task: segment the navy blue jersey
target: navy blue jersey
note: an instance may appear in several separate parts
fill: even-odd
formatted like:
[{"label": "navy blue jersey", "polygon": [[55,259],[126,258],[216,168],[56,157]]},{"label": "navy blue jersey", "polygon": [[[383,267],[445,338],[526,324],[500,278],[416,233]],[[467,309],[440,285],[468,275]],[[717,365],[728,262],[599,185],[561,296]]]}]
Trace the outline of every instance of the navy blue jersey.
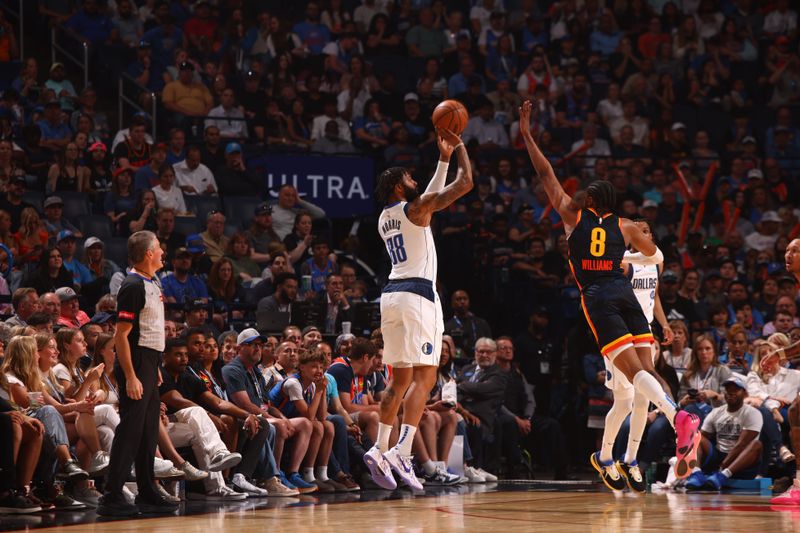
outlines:
[{"label": "navy blue jersey", "polygon": [[621,230],[621,220],[615,215],[611,214],[601,217],[590,207],[579,211],[577,224],[568,239],[570,266],[581,290],[591,285],[611,281],[615,279],[625,279],[621,264],[626,248],[625,240]]}]

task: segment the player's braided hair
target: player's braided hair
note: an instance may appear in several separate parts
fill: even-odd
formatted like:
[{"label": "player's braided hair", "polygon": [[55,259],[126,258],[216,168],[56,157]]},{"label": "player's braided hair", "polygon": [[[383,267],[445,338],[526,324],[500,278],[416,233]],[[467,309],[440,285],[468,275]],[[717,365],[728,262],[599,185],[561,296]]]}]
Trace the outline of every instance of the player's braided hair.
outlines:
[{"label": "player's braided hair", "polygon": [[613,211],[616,205],[616,193],[612,185],[609,181],[601,180],[595,180],[586,188],[586,195],[592,199],[594,209],[600,214],[608,213]]},{"label": "player's braided hair", "polygon": [[381,205],[386,205],[391,194],[397,184],[401,182],[403,175],[408,171],[402,167],[392,167],[383,171],[378,177],[377,185],[375,191],[376,198]]}]

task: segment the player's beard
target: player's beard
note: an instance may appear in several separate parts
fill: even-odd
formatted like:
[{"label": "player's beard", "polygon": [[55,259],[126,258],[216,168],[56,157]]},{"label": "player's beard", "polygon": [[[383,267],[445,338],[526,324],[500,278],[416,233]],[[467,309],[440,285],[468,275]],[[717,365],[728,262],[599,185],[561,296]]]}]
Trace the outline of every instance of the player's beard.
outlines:
[{"label": "player's beard", "polygon": [[406,202],[413,202],[420,194],[417,189],[404,185],[404,194]]}]

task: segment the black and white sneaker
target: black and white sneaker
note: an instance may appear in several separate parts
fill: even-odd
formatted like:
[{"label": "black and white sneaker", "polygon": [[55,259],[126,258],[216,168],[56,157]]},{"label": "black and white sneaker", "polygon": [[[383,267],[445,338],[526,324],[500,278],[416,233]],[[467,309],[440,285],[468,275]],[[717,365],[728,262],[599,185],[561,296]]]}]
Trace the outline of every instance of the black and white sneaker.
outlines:
[{"label": "black and white sneaker", "polygon": [[41,511],[42,507],[33,502],[33,501],[23,494],[14,490],[10,490],[4,497],[0,498],[0,514],[26,514],[35,513]]},{"label": "black and white sneaker", "polygon": [[630,490],[634,492],[642,493],[646,492],[646,482],[636,461],[629,463],[621,461],[616,461],[616,470],[621,474]]},{"label": "black and white sneaker", "polygon": [[461,477],[457,475],[451,474],[437,465],[435,472],[431,474],[422,474],[426,485],[443,486],[450,486],[459,484],[461,481]]}]

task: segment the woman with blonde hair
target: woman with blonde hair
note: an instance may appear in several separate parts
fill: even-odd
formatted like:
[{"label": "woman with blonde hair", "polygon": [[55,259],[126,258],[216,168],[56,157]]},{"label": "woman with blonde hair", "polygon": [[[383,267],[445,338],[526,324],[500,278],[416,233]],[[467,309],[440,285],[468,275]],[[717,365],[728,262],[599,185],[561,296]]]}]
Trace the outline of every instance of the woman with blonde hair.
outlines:
[{"label": "woman with blonde hair", "polygon": [[42,222],[38,212],[32,207],[25,207],[21,213],[19,230],[14,234],[15,244],[18,253],[15,262],[19,265],[38,262],[42,251],[47,247],[49,236]]},{"label": "woman with blonde hair", "polygon": [[[65,480],[85,480],[90,476],[72,457],[69,450],[70,440],[64,414],[89,409],[85,404],[72,404],[68,407],[58,404],[48,393],[37,365],[39,358],[36,341],[30,337],[19,336],[12,339],[6,348],[0,373],[4,374],[7,380],[10,400],[28,412],[33,417],[42,422],[45,427],[45,443],[41,454],[59,465],[54,478]],[[37,493],[37,497],[55,503],[58,508],[80,509],[86,506],[65,497],[56,498],[57,493],[52,484],[54,480],[48,469],[45,480],[46,494]]]},{"label": "woman with blonde hair", "polygon": [[746,381],[748,396],[744,402],[759,409],[763,416],[762,440],[766,440],[765,445],[769,445],[769,450],[777,450],[779,457],[785,464],[795,460],[795,456],[782,442],[781,426],[786,425],[786,432],[790,430],[787,423],[789,407],[800,392],[800,372],[783,367],[783,353],[779,344],[767,341],[759,344],[756,348],[752,370],[747,374]]},{"label": "woman with blonde hair", "polygon": [[663,357],[667,364],[674,368],[680,379],[688,367],[692,354],[692,350],[688,345],[690,341],[689,333],[685,323],[681,320],[672,320],[668,323],[674,334],[673,341],[669,348],[663,350]]},{"label": "woman with blonde hair", "polygon": [[[81,465],[85,466],[89,473],[97,473],[108,467],[109,455],[102,449],[95,421],[95,409],[98,402],[94,396],[88,396],[80,400],[72,401],[65,396],[63,388],[53,370],[59,362],[57,344],[54,335],[46,332],[40,332],[33,336],[38,354],[38,367],[40,371],[41,383],[44,388],[44,403],[53,406],[64,418],[70,443],[76,444],[76,449]],[[100,497],[91,489],[89,494],[85,495],[92,499]]]},{"label": "woman with blonde hair", "polygon": [[114,405],[105,403],[106,393],[99,386],[99,382],[104,374],[105,364],[101,363],[85,372],[80,368],[79,361],[86,353],[87,345],[83,334],[80,330],[69,328],[61,328],[56,335],[56,342],[59,354],[59,364],[53,368],[53,373],[64,391],[65,397],[79,401],[86,399],[90,401],[95,405],[93,416],[102,449],[109,452],[113,441],[114,432],[120,420]]}]

